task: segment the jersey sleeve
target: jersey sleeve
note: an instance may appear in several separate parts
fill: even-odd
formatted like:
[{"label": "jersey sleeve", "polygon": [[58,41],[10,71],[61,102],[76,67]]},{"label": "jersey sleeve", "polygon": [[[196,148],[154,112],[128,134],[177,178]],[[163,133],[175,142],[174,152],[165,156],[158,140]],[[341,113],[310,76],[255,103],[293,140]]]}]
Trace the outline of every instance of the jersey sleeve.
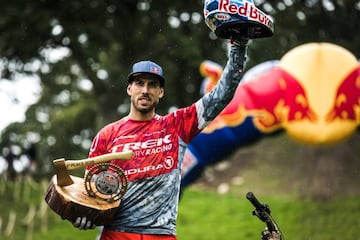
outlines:
[{"label": "jersey sleeve", "polygon": [[199,126],[198,121],[198,117],[196,105],[195,103],[191,105],[191,106],[179,109],[172,114],[173,116],[173,120],[171,120],[175,122],[176,131],[179,133],[179,138],[186,143],[189,143],[192,139],[194,137],[202,130]]},{"label": "jersey sleeve", "polygon": [[233,97],[243,75],[243,69],[245,64],[246,58],[246,51],[247,47],[245,43],[244,45],[231,45],[229,54],[229,58],[220,79],[212,90],[212,91],[203,96],[196,104],[197,108],[199,123],[199,128],[201,129],[205,128],[210,121],[211,121],[229,104]]}]

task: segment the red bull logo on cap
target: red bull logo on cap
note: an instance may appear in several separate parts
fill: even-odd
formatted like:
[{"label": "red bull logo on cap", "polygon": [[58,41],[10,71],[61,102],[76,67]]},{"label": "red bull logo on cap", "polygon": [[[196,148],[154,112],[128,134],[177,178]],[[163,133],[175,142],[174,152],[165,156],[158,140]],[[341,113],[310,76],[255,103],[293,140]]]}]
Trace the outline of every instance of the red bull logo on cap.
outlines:
[{"label": "red bull logo on cap", "polygon": [[152,66],[150,68],[150,72],[157,74],[160,74],[160,69],[156,67]]}]

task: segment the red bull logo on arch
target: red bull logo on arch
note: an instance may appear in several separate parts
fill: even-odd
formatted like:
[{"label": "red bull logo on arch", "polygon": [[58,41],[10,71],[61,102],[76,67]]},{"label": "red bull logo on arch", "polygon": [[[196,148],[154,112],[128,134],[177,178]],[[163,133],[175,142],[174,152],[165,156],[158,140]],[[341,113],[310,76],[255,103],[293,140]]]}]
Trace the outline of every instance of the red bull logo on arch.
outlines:
[{"label": "red bull logo on arch", "polygon": [[203,132],[208,134],[225,127],[235,127],[240,125],[250,118],[255,128],[264,133],[269,133],[279,130],[285,130],[288,135],[301,142],[309,144],[327,144],[339,141],[350,135],[360,123],[360,67],[355,57],[346,50],[336,45],[328,43],[309,43],[295,48],[288,52],[277,64],[270,67],[266,70],[249,78],[246,74],[243,78],[248,78],[244,83],[240,84],[231,102],[223,111]]},{"label": "red bull logo on arch", "polygon": [[326,122],[332,122],[338,120],[343,120],[356,121],[360,124],[360,66],[346,76],[344,80],[337,89],[336,96],[333,103],[334,103],[333,107],[326,117]]},{"label": "red bull logo on arch", "polygon": [[[302,121],[313,122],[317,120],[316,114],[310,105],[307,94],[303,86],[290,74],[278,67],[276,67],[262,76],[256,81],[250,82],[244,87],[244,91],[248,93],[252,98],[253,100],[245,106],[248,115],[252,116],[255,126],[263,132],[271,132],[280,128],[284,128],[284,126],[293,122],[298,122]],[[259,88],[261,82],[262,89]],[[263,99],[265,95],[267,99]]]},{"label": "red bull logo on arch", "polygon": [[357,128],[360,122],[360,77],[359,64],[355,56],[342,47],[331,43],[309,43],[294,48],[282,57],[280,67],[285,71],[291,74],[303,87],[306,92],[308,101],[316,116],[317,120],[312,122],[300,121],[295,121],[290,124],[285,124],[284,128],[289,135],[299,141],[312,144],[330,144],[335,143],[344,139],[351,135]]}]

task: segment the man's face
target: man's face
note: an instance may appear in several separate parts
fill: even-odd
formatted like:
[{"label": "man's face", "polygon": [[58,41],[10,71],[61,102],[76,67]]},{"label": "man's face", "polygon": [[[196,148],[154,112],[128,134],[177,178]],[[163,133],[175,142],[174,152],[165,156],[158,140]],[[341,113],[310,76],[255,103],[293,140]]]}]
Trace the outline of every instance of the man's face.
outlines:
[{"label": "man's face", "polygon": [[154,111],[156,106],[158,103],[160,98],[162,98],[164,94],[164,89],[160,85],[159,80],[150,74],[141,74],[134,77],[134,80],[129,84],[127,88],[127,93],[130,95],[132,107],[136,110],[141,113],[148,113]]}]

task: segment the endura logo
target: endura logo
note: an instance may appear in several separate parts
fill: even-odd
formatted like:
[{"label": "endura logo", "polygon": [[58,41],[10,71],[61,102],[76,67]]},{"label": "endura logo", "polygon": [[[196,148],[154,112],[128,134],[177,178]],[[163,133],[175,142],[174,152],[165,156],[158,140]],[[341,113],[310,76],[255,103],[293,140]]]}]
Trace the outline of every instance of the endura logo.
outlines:
[{"label": "endura logo", "polygon": [[125,175],[129,176],[132,175],[142,173],[153,172],[164,171],[164,169],[169,170],[173,169],[174,165],[174,161],[172,157],[170,156],[168,156],[164,161],[163,163],[158,163],[160,164],[147,166],[140,168],[136,168],[125,170]]}]

